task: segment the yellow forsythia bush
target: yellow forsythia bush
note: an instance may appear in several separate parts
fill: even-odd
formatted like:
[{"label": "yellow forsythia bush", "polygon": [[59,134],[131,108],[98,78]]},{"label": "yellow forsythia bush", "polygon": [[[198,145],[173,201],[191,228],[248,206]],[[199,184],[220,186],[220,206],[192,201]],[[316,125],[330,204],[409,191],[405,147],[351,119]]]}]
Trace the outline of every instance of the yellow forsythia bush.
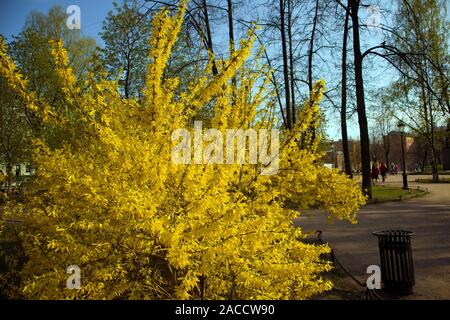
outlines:
[{"label": "yellow forsythia bush", "polygon": [[[254,37],[252,32],[230,59],[219,64],[220,74],[214,78],[205,70],[204,77],[193,80],[187,91],[180,92],[177,79],[164,77],[164,71],[182,22],[185,6],[181,6],[175,15],[163,10],[154,18],[150,57],[143,100],[121,98],[117,81],[92,73],[86,82],[79,84],[68,66],[67,55],[60,42],[52,42],[55,67],[69,112],[59,113],[27,90],[27,83],[6,53],[6,45],[2,43],[0,53],[0,72],[31,109],[39,114],[48,125],[62,128],[65,133],[62,148],[52,149],[41,140],[34,142],[34,161],[37,167],[37,176],[25,206],[13,205],[4,213],[24,221],[18,226],[22,243],[28,259],[22,271],[22,291],[27,298],[48,299],[74,298],[81,299],[304,299],[331,288],[332,284],[320,276],[332,267],[320,257],[330,249],[326,246],[315,246],[298,241],[303,237],[301,229],[293,226],[292,219],[311,206],[318,206],[334,217],[355,222],[355,213],[365,200],[355,182],[318,164],[317,140],[310,139],[311,125],[317,125],[324,83],[316,82],[310,99],[303,107],[297,125],[290,131],[282,131],[280,137],[279,169],[276,175],[261,175],[261,165],[182,165],[171,162],[172,133],[179,128],[192,129],[200,110],[209,104],[214,114],[207,124],[223,131],[227,128],[274,128],[270,93],[264,92],[267,85],[266,72],[263,67],[246,67],[244,63],[250,54]],[[81,269],[81,287],[78,291],[66,288],[67,267],[76,264]],[[300,211],[285,209],[285,200],[297,202]],[[230,80],[237,73],[238,83],[234,88]]]}]

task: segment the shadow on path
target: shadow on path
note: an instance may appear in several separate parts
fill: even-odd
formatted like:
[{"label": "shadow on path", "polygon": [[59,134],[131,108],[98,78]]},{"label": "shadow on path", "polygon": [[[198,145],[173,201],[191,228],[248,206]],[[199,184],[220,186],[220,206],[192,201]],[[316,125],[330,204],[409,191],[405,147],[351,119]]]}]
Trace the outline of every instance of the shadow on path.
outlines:
[{"label": "shadow on path", "polygon": [[[375,231],[394,229],[401,229],[415,232],[412,241],[412,245],[416,283],[413,295],[404,299],[450,299],[450,184],[433,185],[429,184],[419,184],[423,187],[428,188],[429,192],[426,196],[405,201],[374,204],[362,208],[358,216],[358,223],[353,225],[345,221],[336,221],[332,224],[327,224],[326,215],[317,211],[311,211],[295,220],[295,224],[302,227],[305,232],[319,229],[323,231],[322,237],[334,250],[336,255],[348,270],[363,281],[368,277],[366,270],[369,265],[380,265],[378,246],[377,238],[371,234]],[[390,184],[394,185],[400,182],[393,179]],[[412,187],[419,185],[411,183]]]}]

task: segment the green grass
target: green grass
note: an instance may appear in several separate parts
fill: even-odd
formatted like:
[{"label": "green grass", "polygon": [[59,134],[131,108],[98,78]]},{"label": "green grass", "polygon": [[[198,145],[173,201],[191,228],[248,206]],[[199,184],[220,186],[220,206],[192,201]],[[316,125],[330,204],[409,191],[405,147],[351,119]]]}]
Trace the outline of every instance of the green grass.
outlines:
[{"label": "green grass", "polygon": [[[415,182],[424,183],[435,183],[431,180],[433,179],[416,179]],[[443,178],[441,176],[438,183],[450,183],[450,178]]]},{"label": "green grass", "polygon": [[[423,172],[408,172],[408,175],[414,176],[427,175],[432,175],[432,171],[431,170],[427,170]],[[441,177],[441,175],[445,176],[450,175],[450,171],[443,171],[439,170],[439,174]]]},{"label": "green grass", "polygon": [[372,202],[381,202],[392,201],[403,200],[419,196],[425,193],[425,191],[418,189],[414,189],[404,190],[398,187],[384,186],[372,186]]}]

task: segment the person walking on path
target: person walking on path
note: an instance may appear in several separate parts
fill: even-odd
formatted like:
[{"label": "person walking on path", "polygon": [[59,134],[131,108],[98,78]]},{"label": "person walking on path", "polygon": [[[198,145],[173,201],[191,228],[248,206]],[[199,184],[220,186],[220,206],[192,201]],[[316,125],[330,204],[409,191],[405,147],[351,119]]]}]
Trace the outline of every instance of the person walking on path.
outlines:
[{"label": "person walking on path", "polygon": [[376,164],[374,163],[373,162],[371,175],[372,181],[372,182],[375,186],[376,181],[377,183],[378,181],[379,170]]},{"label": "person walking on path", "polygon": [[388,169],[385,163],[383,162],[382,162],[379,169],[382,179],[382,182],[385,182],[386,181],[386,177],[387,175]]}]

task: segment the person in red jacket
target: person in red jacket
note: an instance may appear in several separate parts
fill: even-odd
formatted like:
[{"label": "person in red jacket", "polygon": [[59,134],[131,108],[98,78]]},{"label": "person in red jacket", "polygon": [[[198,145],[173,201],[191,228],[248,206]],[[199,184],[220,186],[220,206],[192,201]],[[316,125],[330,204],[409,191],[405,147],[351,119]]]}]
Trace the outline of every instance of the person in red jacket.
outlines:
[{"label": "person in red jacket", "polygon": [[374,163],[372,166],[372,170],[371,175],[373,185],[374,184],[379,181],[378,180],[379,170],[376,164]]},{"label": "person in red jacket", "polygon": [[387,165],[383,162],[382,162],[379,169],[382,179],[383,182],[385,182],[388,171]]}]

